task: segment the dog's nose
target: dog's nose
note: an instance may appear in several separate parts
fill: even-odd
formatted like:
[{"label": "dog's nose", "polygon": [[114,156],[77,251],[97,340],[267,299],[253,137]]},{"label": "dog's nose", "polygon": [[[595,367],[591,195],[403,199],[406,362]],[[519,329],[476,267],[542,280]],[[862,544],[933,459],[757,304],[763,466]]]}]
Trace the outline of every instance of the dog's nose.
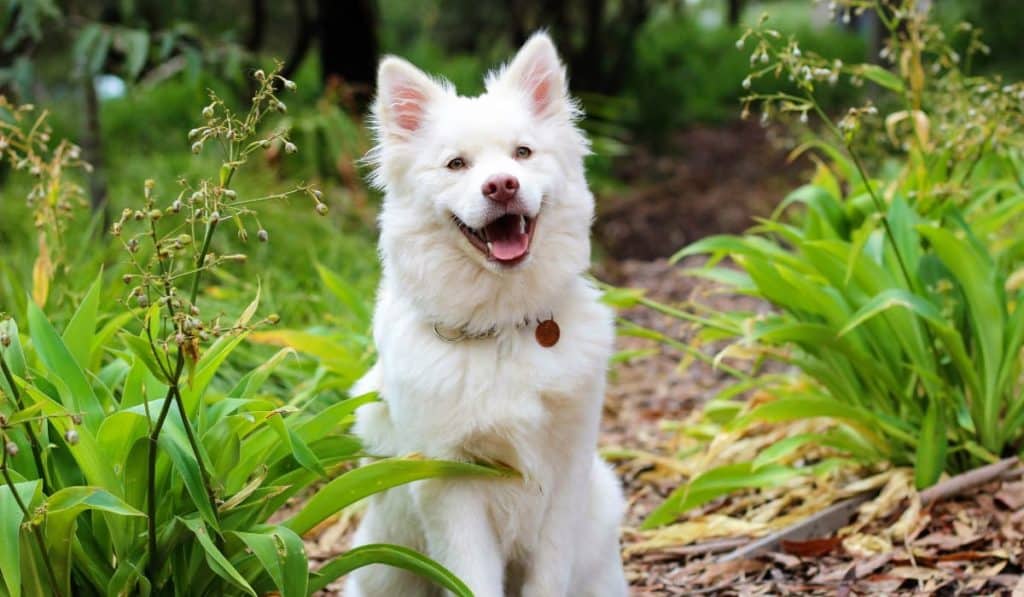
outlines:
[{"label": "dog's nose", "polygon": [[508,203],[514,199],[519,188],[519,183],[517,178],[509,174],[496,174],[488,178],[483,184],[481,190],[483,195],[489,199],[498,203]]}]

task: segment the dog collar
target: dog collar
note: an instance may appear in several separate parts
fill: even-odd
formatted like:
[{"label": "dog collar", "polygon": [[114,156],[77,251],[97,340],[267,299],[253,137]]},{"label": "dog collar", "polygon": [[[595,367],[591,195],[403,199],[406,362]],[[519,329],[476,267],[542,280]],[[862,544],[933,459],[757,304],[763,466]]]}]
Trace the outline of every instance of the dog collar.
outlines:
[{"label": "dog collar", "polygon": [[[450,328],[435,322],[432,326],[434,334],[441,340],[447,343],[455,343],[467,340],[483,340],[496,337],[501,331],[500,327],[494,326],[482,332],[468,332],[465,327],[457,328]],[[545,320],[536,320],[535,338],[540,345],[546,348],[553,346],[557,343],[560,337],[560,329],[552,314]],[[516,330],[524,329],[532,324],[528,318],[513,325]]]}]

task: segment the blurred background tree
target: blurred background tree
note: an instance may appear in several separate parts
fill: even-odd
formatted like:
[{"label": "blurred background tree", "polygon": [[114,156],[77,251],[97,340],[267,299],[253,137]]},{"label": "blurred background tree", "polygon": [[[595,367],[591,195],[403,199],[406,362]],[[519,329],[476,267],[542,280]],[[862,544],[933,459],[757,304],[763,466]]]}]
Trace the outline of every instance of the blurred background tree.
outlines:
[{"label": "blurred background tree", "polygon": [[[705,170],[712,179],[722,178],[714,167],[765,135],[738,121],[748,59],[734,44],[744,28],[770,8],[775,28],[798,37],[803,47],[854,61],[881,47],[876,25],[855,15],[836,14],[829,3],[798,0],[356,0],[337,2],[329,0],[226,0],[217,4],[192,0],[0,0],[0,91],[14,100],[50,106],[57,133],[78,141],[94,168],[87,186],[95,210],[122,191],[124,182],[111,180],[111,171],[176,173],[187,164],[170,156],[185,141],[169,133],[205,102],[207,88],[240,100],[250,92],[247,74],[276,57],[284,62],[284,75],[299,80],[300,96],[290,111],[290,124],[304,143],[300,163],[286,166],[304,176],[335,180],[360,222],[372,221],[372,201],[353,162],[369,147],[362,120],[372,95],[376,62],[383,52],[404,55],[430,72],[443,73],[465,94],[481,90],[481,75],[504,59],[532,32],[543,27],[553,34],[568,65],[573,90],[581,97],[588,116],[584,125],[596,142],[590,170],[600,196],[624,199],[602,202],[597,234],[609,251],[648,257],[666,254],[697,235],[743,228],[768,208],[758,198],[779,171],[771,159],[745,179],[757,182],[749,197],[723,206],[719,196],[703,211],[700,204],[710,182],[682,174]],[[994,57],[984,57],[972,67],[1019,77],[1022,16],[1014,4],[995,0],[934,0],[937,15],[950,24],[967,17],[983,27]],[[863,91],[841,82],[822,98],[826,107],[848,105]],[[653,207],[637,223],[613,222],[619,212],[635,214],[634,200]],[[688,202],[700,225],[668,215],[681,202]],[[674,227],[664,233],[646,234],[645,226],[661,220]],[[656,193],[623,193],[623,189],[669,184]],[[714,158],[701,163],[701,150]],[[271,158],[273,167],[287,167]]]}]

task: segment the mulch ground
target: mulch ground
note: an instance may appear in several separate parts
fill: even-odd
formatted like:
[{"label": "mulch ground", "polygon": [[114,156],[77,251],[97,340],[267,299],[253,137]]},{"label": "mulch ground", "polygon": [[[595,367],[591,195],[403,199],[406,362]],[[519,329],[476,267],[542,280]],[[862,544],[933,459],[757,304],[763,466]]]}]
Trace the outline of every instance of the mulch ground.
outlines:
[{"label": "mulch ground", "polygon": [[[1000,479],[927,507],[920,507],[905,471],[887,471],[878,476],[881,495],[864,506],[855,523],[840,534],[784,544],[779,552],[723,564],[718,561],[723,549],[739,545],[758,533],[733,533],[708,541],[652,542],[650,533],[637,531],[641,522],[687,475],[675,471],[680,429],[672,423],[689,419],[700,405],[731,383],[725,374],[698,360],[680,367],[683,355],[637,338],[620,337],[618,348],[637,355],[616,365],[611,372],[600,443],[613,456],[629,500],[623,536],[624,559],[632,595],[1008,595],[1024,597],[1024,473],[1018,468]],[[785,193],[798,185],[807,163],[788,164],[784,148],[766,130],[745,122],[721,128],[697,128],[674,135],[668,152],[658,155],[639,149],[617,166],[628,191],[600,199],[594,235],[607,257],[595,272],[599,278],[616,285],[648,289],[648,296],[670,304],[700,303],[719,309],[767,310],[766,306],[750,298],[731,295],[710,284],[683,275],[683,267],[699,265],[699,260],[672,267],[663,259],[682,246],[708,234],[741,232],[754,223],[754,217],[768,215]],[[314,566],[345,551],[358,515],[346,515],[323,524],[305,542]],[[622,313],[625,318],[687,343],[696,331],[680,322],[641,308]],[[758,494],[717,499],[701,508],[696,521],[736,521],[737,502],[765,504]],[[804,485],[791,491],[807,510],[818,487]],[[785,502],[784,487],[768,498]],[[324,594],[340,594],[340,582]]]},{"label": "mulch ground", "polygon": [[[836,534],[785,544],[783,550],[760,557],[719,564],[722,547],[736,547],[751,538],[741,535],[693,544],[639,549],[650,537],[636,530],[645,516],[684,479],[659,471],[658,458],[673,459],[678,432],[671,423],[688,418],[695,407],[727,385],[730,379],[700,361],[680,370],[682,354],[662,349],[658,354],[620,364],[612,372],[603,425],[602,444],[647,452],[648,457],[619,461],[618,468],[630,500],[623,540],[626,566],[633,595],[954,595],[1024,595],[1024,469],[1017,468],[1002,478],[926,508],[918,508],[908,473],[894,470],[881,496],[863,506],[862,522]],[[607,273],[620,285],[648,288],[650,296],[663,302],[680,303],[698,302],[718,308],[764,309],[750,298],[720,293],[711,283],[694,281],[662,261],[646,262],[626,261]],[[693,331],[676,321],[642,308],[625,312],[624,317],[687,341]],[[706,521],[730,509],[732,498],[722,498],[702,508],[698,519]],[[621,350],[641,350],[651,345],[646,341],[620,337]]]}]

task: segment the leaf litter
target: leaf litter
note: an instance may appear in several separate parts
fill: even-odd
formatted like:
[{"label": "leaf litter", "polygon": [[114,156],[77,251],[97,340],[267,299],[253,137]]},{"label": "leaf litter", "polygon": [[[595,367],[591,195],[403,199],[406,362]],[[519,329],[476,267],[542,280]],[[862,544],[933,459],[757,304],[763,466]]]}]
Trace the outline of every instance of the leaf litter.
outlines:
[{"label": "leaf litter", "polygon": [[[712,427],[698,414],[703,400],[731,384],[729,377],[699,361],[678,367],[685,355],[668,350],[617,364],[610,387],[603,440],[625,483],[630,500],[623,546],[632,595],[922,595],[1024,595],[1024,466],[1008,462],[982,485],[956,478],[919,495],[915,489],[912,469],[867,467],[847,460],[821,474],[796,477],[775,487],[737,492],[711,501],[680,516],[675,523],[649,531],[638,530],[644,518],[678,486],[714,466],[752,460],[780,439],[828,430],[830,422],[815,420],[755,426],[739,433]],[[700,303],[757,313],[766,308],[749,297],[723,295],[711,282],[688,279],[665,262],[618,262],[609,279],[616,285],[650,289],[652,298],[672,304]],[[842,500],[865,493],[871,497],[858,507],[849,523],[832,532],[794,540],[782,540],[774,551],[750,558],[722,562],[722,554],[798,522]],[[625,314],[627,319],[658,330],[688,344],[695,331],[676,320],[638,308]],[[785,455],[783,463],[805,466],[836,458],[835,452],[804,443]],[[644,355],[653,343],[635,338],[620,338],[620,349]],[[754,395],[748,400],[769,400],[773,397]],[[723,347],[710,346],[708,356]]]}]

